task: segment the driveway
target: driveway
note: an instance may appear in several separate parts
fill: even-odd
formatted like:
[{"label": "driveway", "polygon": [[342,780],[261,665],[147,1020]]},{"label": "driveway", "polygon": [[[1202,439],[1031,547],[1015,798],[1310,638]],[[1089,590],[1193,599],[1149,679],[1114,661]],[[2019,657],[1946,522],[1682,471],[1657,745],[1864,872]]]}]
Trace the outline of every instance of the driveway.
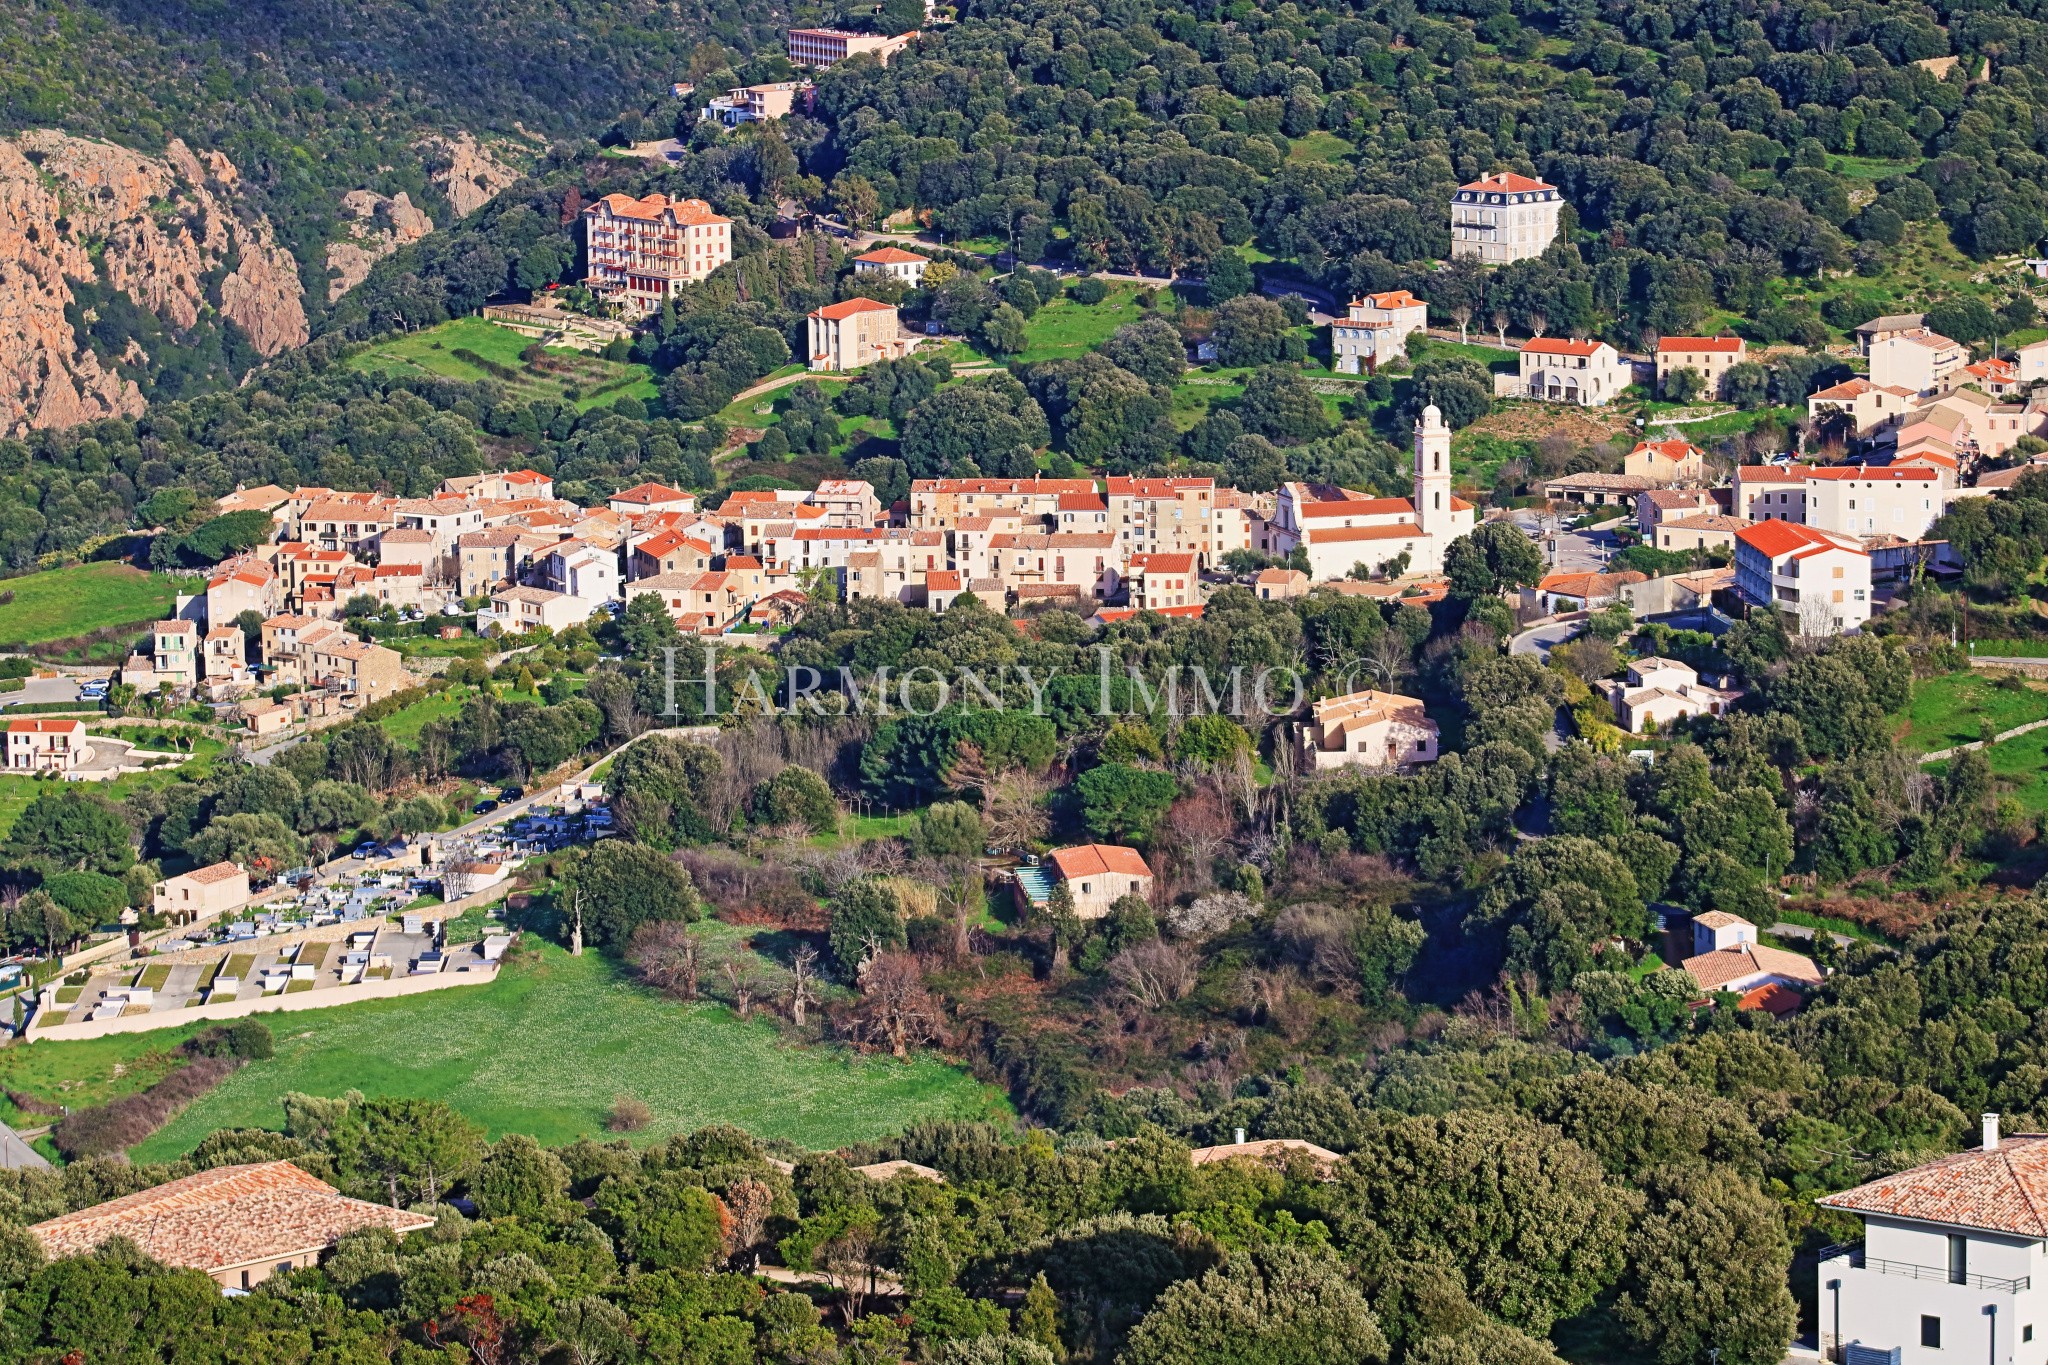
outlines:
[{"label": "driveway", "polygon": [[85,679],[81,676],[61,675],[54,678],[28,678],[20,691],[0,695],[0,704],[10,707],[28,704],[44,704],[76,701],[79,687]]}]

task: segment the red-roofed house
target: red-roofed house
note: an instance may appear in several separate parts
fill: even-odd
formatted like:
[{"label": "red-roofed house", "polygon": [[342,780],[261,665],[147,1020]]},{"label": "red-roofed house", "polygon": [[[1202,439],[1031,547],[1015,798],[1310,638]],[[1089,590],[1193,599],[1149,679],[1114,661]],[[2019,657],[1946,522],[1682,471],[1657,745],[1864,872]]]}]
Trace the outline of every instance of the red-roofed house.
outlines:
[{"label": "red-roofed house", "polygon": [[1655,486],[1697,482],[1705,477],[1703,453],[1682,438],[1640,442],[1625,459],[1624,474],[1648,479]]},{"label": "red-roofed house", "polygon": [[84,724],[77,719],[45,718],[15,718],[7,723],[7,767],[10,772],[69,772],[91,756]]},{"label": "red-roofed house", "polygon": [[1510,172],[1497,172],[1459,187],[1452,197],[1450,212],[1453,259],[1471,259],[1494,265],[1540,256],[1557,236],[1563,202],[1556,186]]},{"label": "red-roofed house", "polygon": [[854,258],[853,266],[856,275],[876,276],[902,282],[912,287],[920,285],[925,270],[930,264],[929,258],[892,246],[885,246]]},{"label": "red-roofed house", "polygon": [[1849,536],[1781,520],[1758,522],[1737,534],[1735,544],[1736,591],[1751,607],[1774,608],[1793,617],[1793,628],[1803,635],[1822,636],[1857,630],[1871,615],[1871,558],[1859,541]]},{"label": "red-roofed house", "polygon": [[1519,354],[1520,395],[1534,400],[1568,403],[1587,407],[1602,406],[1615,399],[1632,381],[1632,367],[1605,341],[1583,341],[1543,337],[1524,344]]},{"label": "red-roofed house", "polygon": [[1361,563],[1374,572],[1385,566],[1394,574],[1439,574],[1450,545],[1476,527],[1477,508],[1450,493],[1449,433],[1436,406],[1427,406],[1415,426],[1412,497],[1374,498],[1337,486],[1290,482],[1281,486],[1272,518],[1265,520],[1265,552],[1282,558],[1301,548],[1309,559],[1309,575],[1319,583],[1344,579]]},{"label": "red-roofed house", "polygon": [[1805,521],[1806,465],[1761,465],[1757,466],[1738,466],[1734,473],[1730,514],[1748,521],[1780,520],[1801,523]]},{"label": "red-roofed house", "polygon": [[1809,468],[1805,472],[1805,525],[1857,537],[1887,535],[1909,540],[1921,540],[1933,522],[1945,513],[1953,493],[1939,471],[1926,465],[1888,466],[1847,465]]},{"label": "red-roofed house", "polygon": [[399,1236],[433,1226],[434,1218],[349,1198],[285,1160],[218,1167],[34,1225],[29,1230],[52,1259],[85,1255],[116,1236],[131,1240],[144,1255],[173,1268],[201,1270],[225,1288],[247,1290],[277,1272],[313,1265],[342,1235],[370,1227],[386,1228]]},{"label": "red-roofed house", "polygon": [[1962,343],[1922,327],[1909,329],[1872,343],[1869,349],[1869,382],[1880,387],[1898,387],[1922,397],[1937,396],[1954,387],[1969,359],[1969,351]]},{"label": "red-roofed house", "polygon": [[663,532],[636,543],[627,559],[628,581],[664,574],[681,573],[702,573],[710,571],[716,550],[708,543],[672,530]]},{"label": "red-roofed house", "polygon": [[1129,894],[1149,900],[1155,880],[1151,868],[1136,850],[1121,846],[1094,844],[1054,850],[1046,859],[1054,879],[1067,885],[1074,901],[1077,917],[1085,920],[1105,917],[1116,900]]},{"label": "red-roofed house", "polygon": [[903,334],[897,307],[870,299],[857,298],[819,308],[809,315],[808,368],[814,372],[842,373],[860,369],[880,359],[900,359],[916,346],[917,338]]},{"label": "red-roofed house", "polygon": [[1196,555],[1189,553],[1134,554],[1126,562],[1125,576],[1130,606],[1140,610],[1200,604],[1200,581]]},{"label": "red-roofed house", "polygon": [[1379,366],[1404,357],[1406,339],[1412,333],[1427,329],[1427,304],[1405,290],[1363,296],[1350,302],[1347,318],[1333,321],[1331,334],[1333,365],[1339,373],[1355,374],[1374,370]]},{"label": "red-roofed house", "polygon": [[1701,392],[1710,397],[1719,395],[1722,378],[1728,370],[1741,363],[1744,353],[1743,343],[1739,337],[1724,336],[1720,337],[1665,337],[1659,340],[1655,356],[1656,378],[1660,392],[1664,390],[1672,375],[1687,369],[1694,371],[1703,382]]},{"label": "red-roofed house", "polygon": [[1105,496],[1109,528],[1116,533],[1125,556],[1156,552],[1193,552],[1202,565],[1222,552],[1217,548],[1214,511],[1217,493],[1215,479],[1203,477],[1108,477]]},{"label": "red-roofed house", "polygon": [[1925,1365],[1957,1360],[2031,1361],[2039,1358],[2042,1310],[2048,1297],[2048,1135],[2001,1135],[1999,1114],[1985,1113],[1980,1146],[1816,1199],[1822,1207],[1861,1218],[1864,1236],[1859,1245],[1829,1248],[1817,1268],[1819,1346],[1833,1358]]},{"label": "red-roofed house", "polygon": [[1854,377],[1813,393],[1808,399],[1809,418],[1817,428],[1825,428],[1830,422],[1839,422],[1849,435],[1866,439],[1887,427],[1901,423],[1912,408],[1917,396],[1910,390],[1895,386],[1881,386],[1861,377]]}]

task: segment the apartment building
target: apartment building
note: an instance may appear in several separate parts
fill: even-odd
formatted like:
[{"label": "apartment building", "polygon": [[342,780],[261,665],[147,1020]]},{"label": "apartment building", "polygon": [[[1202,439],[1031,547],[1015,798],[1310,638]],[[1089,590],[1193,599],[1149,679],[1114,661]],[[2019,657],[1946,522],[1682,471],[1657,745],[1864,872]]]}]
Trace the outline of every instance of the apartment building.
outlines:
[{"label": "apartment building", "polygon": [[1951,496],[1939,472],[1928,467],[1878,467],[1849,465],[1805,469],[1805,525],[1850,536],[1890,535],[1911,541],[1923,539],[1934,521],[1945,513]]},{"label": "apartment building", "polygon": [[1490,266],[1540,256],[1557,236],[1563,204],[1559,191],[1549,183],[1508,172],[1497,172],[1458,188],[1451,199],[1450,214],[1453,259],[1474,259]]},{"label": "apartment building", "polygon": [[1871,558],[1860,542],[1850,536],[1784,521],[1753,523],[1737,535],[1735,543],[1736,592],[1752,607],[1774,608],[1791,617],[1791,629],[1805,636],[1822,636],[1857,631],[1871,614]]},{"label": "apartment building", "polygon": [[1434,761],[1439,755],[1440,727],[1427,716],[1422,700],[1375,690],[1368,690],[1315,701],[1309,718],[1296,729],[1303,769],[1313,772],[1340,767],[1401,768]]},{"label": "apartment building", "polygon": [[1107,478],[1105,498],[1109,529],[1115,534],[1126,559],[1137,554],[1190,552],[1204,565],[1218,553],[1214,512],[1218,493],[1214,478],[1177,477]]},{"label": "apartment building", "polygon": [[[457,541],[458,591],[465,599],[485,596],[496,589],[516,581],[520,564],[524,561],[529,535],[517,528],[507,526],[466,533]],[[533,536],[535,544],[545,543],[543,537]]]},{"label": "apartment building", "polygon": [[1738,467],[1734,472],[1730,514],[1748,521],[1787,521],[1803,524],[1806,518],[1806,483],[1804,466],[1763,465]]},{"label": "apartment building", "polygon": [[241,629],[232,625],[213,627],[206,634],[202,643],[202,676],[207,683],[235,685],[248,682],[250,677],[246,657],[247,638]]},{"label": "apartment building", "polygon": [[1162,608],[1196,606],[1202,603],[1198,557],[1191,553],[1143,553],[1127,556],[1124,570],[1129,606],[1141,610],[1157,610]]},{"label": "apartment building", "polygon": [[302,663],[305,649],[319,640],[340,632],[339,628],[331,623],[312,616],[298,613],[283,613],[265,620],[261,626],[260,651],[262,666],[272,675],[266,680],[270,685],[303,684],[305,679]]},{"label": "apartment building", "polygon": [[209,578],[206,596],[206,618],[209,623],[217,626],[233,622],[245,611],[254,611],[261,617],[272,615],[280,604],[283,592],[278,572],[269,563],[251,556],[242,556],[219,564]]},{"label": "apartment building", "polygon": [[1744,344],[1739,337],[1724,336],[1720,337],[1666,337],[1659,340],[1655,355],[1655,373],[1659,391],[1664,392],[1672,376],[1682,370],[1693,370],[1703,382],[1702,392],[1708,396],[1718,396],[1725,373],[1743,360]]},{"label": "apartment building", "polygon": [[306,687],[350,695],[365,703],[382,700],[407,686],[401,655],[387,647],[361,642],[340,630],[302,645],[300,665]]},{"label": "apartment building", "polygon": [[373,556],[380,534],[397,524],[395,511],[383,500],[372,503],[333,499],[311,503],[296,520],[294,540],[317,550],[365,558]]},{"label": "apartment building", "polygon": [[862,33],[830,28],[790,29],[786,38],[789,61],[800,68],[825,69],[854,56],[871,53],[885,67],[895,54],[903,50],[920,34],[918,30],[894,36]]},{"label": "apartment building", "polygon": [[1880,386],[1858,376],[1818,391],[1808,397],[1809,420],[1818,428],[1826,426],[1824,419],[1837,416],[1849,434],[1861,439],[1868,439],[1888,427],[1897,425],[1910,413],[1917,397],[1913,391],[1899,386]]},{"label": "apartment building", "polygon": [[1115,536],[1105,531],[1086,533],[1004,533],[992,535],[983,564],[968,567],[969,579],[994,578],[1010,591],[1056,589],[1060,592],[1032,591],[1029,596],[1071,595],[1097,601],[1116,595],[1121,578],[1118,566],[1122,559]]},{"label": "apartment building", "polygon": [[1533,400],[1566,403],[1589,407],[1602,406],[1615,399],[1632,381],[1632,369],[1613,347],[1604,342],[1548,338],[1529,341],[1519,352],[1520,395]]},{"label": "apartment building", "polygon": [[673,200],[659,193],[637,199],[615,192],[586,207],[583,214],[589,270],[585,285],[635,316],[657,311],[683,285],[700,281],[732,259],[731,220],[718,214],[703,200]]},{"label": "apartment building", "polygon": [[1934,397],[1946,392],[1958,382],[1958,375],[1970,361],[1967,348],[1960,343],[1923,327],[1890,334],[1870,345],[1868,381],[1875,386],[1901,388],[1921,397]]},{"label": "apartment building", "polygon": [[584,619],[606,604],[620,599],[619,558],[614,552],[587,545],[573,538],[556,543],[535,557],[539,575],[546,587],[582,601],[584,605]]},{"label": "apartment building", "polygon": [[201,675],[201,637],[198,626],[190,620],[172,619],[157,621],[153,627],[152,642],[153,670],[156,684],[168,683],[177,688],[189,689],[196,685]]},{"label": "apartment building", "polygon": [[1366,295],[1349,303],[1347,318],[1331,323],[1332,365],[1338,373],[1355,374],[1369,372],[1406,354],[1406,338],[1413,333],[1427,329],[1427,303],[1405,290]]},{"label": "apartment building", "polygon": [[881,518],[883,510],[875,490],[867,480],[847,479],[822,480],[810,496],[810,503],[823,511],[827,525],[846,527],[873,527]]},{"label": "apartment building", "polygon": [[[1062,509],[1080,513],[1100,511],[1107,526],[1108,508],[1092,478],[1061,479],[1036,477],[1021,479],[975,478],[920,479],[912,482],[909,503],[910,523],[917,527],[942,530],[951,528],[959,518],[1008,512],[1057,524],[1062,531],[1095,528],[1065,521]],[[1068,507],[1067,498],[1080,500]]]},{"label": "apartment building", "polygon": [[710,544],[675,531],[666,531],[638,542],[628,556],[627,577],[630,581],[670,574],[699,574],[710,571],[717,552]]},{"label": "apartment building", "polygon": [[870,299],[856,298],[819,308],[809,315],[809,369],[814,372],[844,373],[862,368],[879,360],[901,358],[917,346],[918,338],[903,334],[897,307]]},{"label": "apartment building", "polygon": [[815,96],[815,90],[809,82],[790,81],[770,83],[729,89],[724,95],[710,98],[702,116],[732,129],[749,122],[770,121],[786,117],[800,105],[808,113]]}]

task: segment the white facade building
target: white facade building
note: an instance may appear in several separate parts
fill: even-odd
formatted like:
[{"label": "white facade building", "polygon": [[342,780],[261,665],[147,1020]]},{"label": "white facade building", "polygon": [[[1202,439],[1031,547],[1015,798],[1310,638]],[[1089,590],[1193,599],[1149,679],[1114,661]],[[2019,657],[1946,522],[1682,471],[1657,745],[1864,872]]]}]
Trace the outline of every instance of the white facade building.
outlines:
[{"label": "white facade building", "polygon": [[1803,636],[1824,636],[1858,630],[1871,615],[1871,558],[1860,542],[1852,537],[1786,521],[1756,523],[1738,534],[1735,543],[1736,590],[1752,607],[1777,609],[1792,617],[1792,629]]},{"label": "white facade building", "polygon": [[1534,400],[1569,403],[1587,407],[1602,406],[1616,398],[1633,380],[1632,367],[1606,342],[1557,339],[1536,339],[1525,344],[1519,353],[1520,395]]},{"label": "white facade building", "polygon": [[1497,172],[1460,187],[1453,195],[1450,213],[1453,259],[1475,259],[1487,264],[1498,264],[1540,256],[1558,234],[1563,202],[1557,188],[1545,182],[1509,172]]},{"label": "white facade building", "polygon": [[1427,329],[1427,304],[1405,290],[1367,295],[1350,303],[1347,318],[1331,323],[1333,368],[1339,373],[1358,374],[1406,356],[1405,339],[1414,332]]},{"label": "white facade building", "polygon": [[1284,558],[1300,547],[1308,555],[1310,576],[1319,582],[1346,578],[1358,563],[1373,569],[1406,555],[1405,574],[1440,573],[1449,545],[1477,527],[1477,508],[1451,494],[1449,435],[1438,408],[1430,404],[1416,424],[1412,497],[1379,498],[1334,486],[1292,482],[1282,484],[1267,534],[1270,553]]},{"label": "white facade building", "polygon": [[1862,1245],[1827,1249],[1818,1267],[1818,1329],[1824,1354],[1836,1349],[1853,1365],[1942,1365],[1983,1360],[1999,1365],[2039,1365],[2048,1360],[2048,1201],[2048,1136],[2030,1134],[2000,1137],[1998,1114],[1985,1114],[1981,1146],[1817,1200],[1823,1207],[1858,1216],[1865,1226]]}]

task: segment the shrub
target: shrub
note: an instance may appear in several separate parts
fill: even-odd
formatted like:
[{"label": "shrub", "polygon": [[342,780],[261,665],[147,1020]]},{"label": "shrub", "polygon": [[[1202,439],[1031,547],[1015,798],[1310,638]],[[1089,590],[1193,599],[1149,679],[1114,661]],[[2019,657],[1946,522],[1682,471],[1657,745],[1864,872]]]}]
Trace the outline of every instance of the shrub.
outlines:
[{"label": "shrub", "polygon": [[616,1097],[606,1120],[606,1126],[609,1131],[622,1133],[640,1131],[652,1123],[653,1115],[651,1109],[645,1102],[634,1096],[622,1094]]},{"label": "shrub", "polygon": [[50,1136],[67,1161],[124,1151],[145,1140],[189,1104],[206,1093],[243,1064],[239,1058],[202,1055],[142,1092],[117,1098],[108,1104],[75,1112],[55,1125]]}]

